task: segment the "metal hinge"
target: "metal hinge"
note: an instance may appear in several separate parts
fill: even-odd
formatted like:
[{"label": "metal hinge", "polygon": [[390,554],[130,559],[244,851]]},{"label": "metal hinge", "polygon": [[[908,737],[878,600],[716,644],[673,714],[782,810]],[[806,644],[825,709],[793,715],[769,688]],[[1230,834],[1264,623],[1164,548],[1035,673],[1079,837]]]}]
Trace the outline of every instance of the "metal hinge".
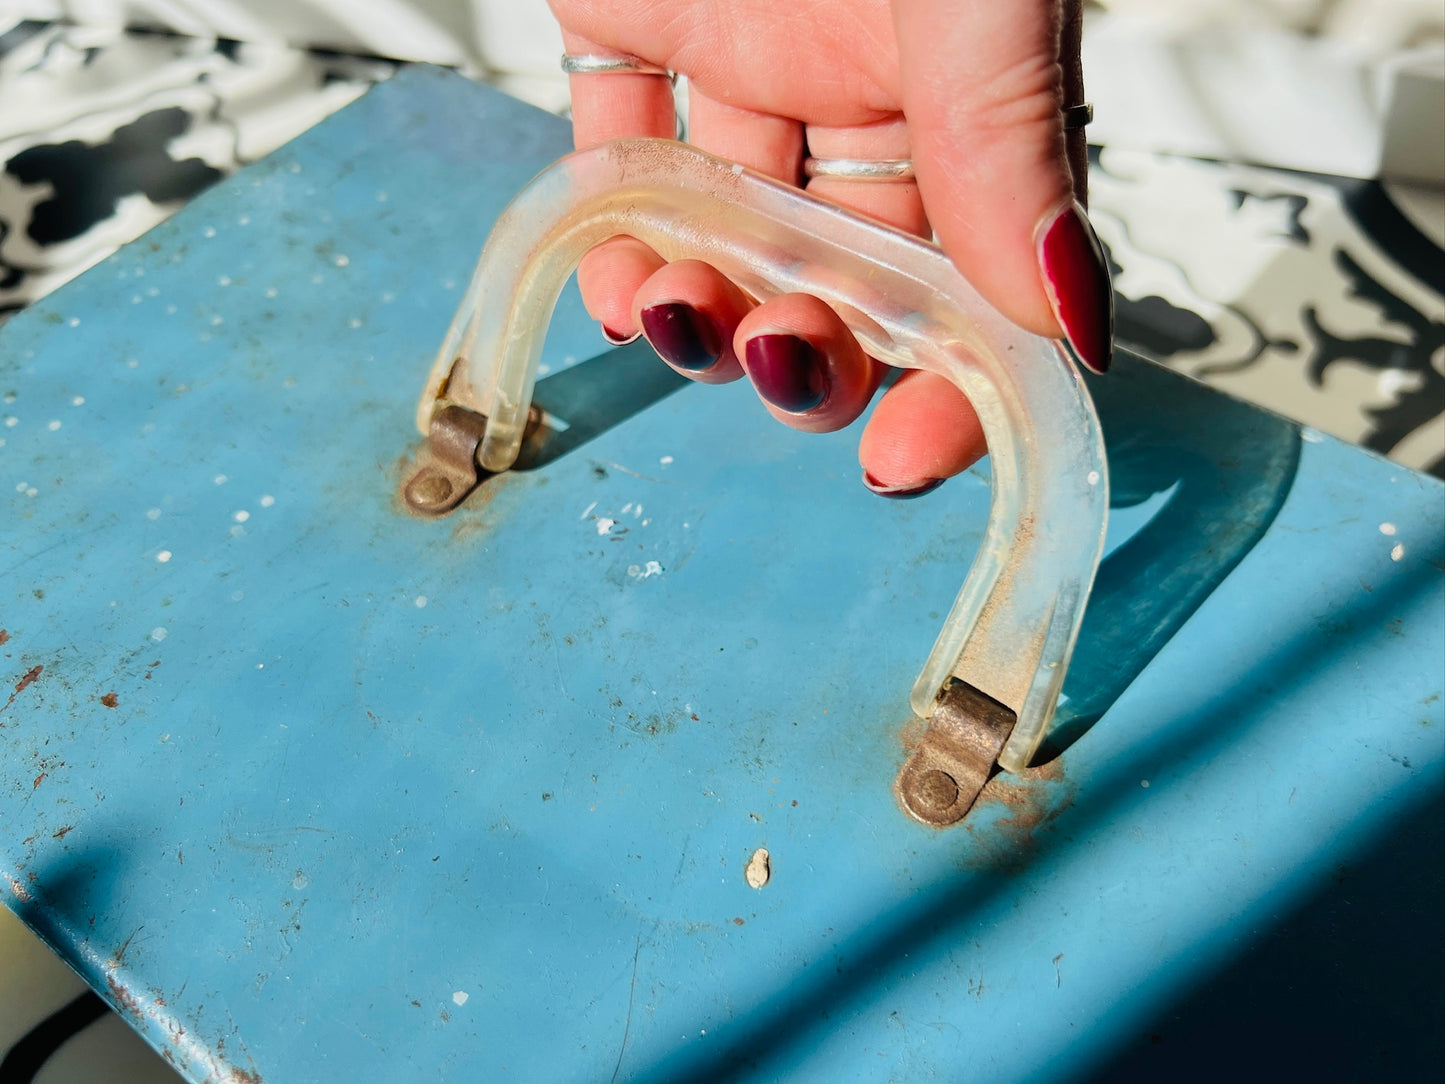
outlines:
[{"label": "metal hinge", "polygon": [[433,416],[416,468],[402,484],[401,495],[408,509],[420,515],[440,516],[457,507],[488,475],[477,467],[476,456],[488,423],[485,416],[462,407],[449,405],[438,410]]},{"label": "metal hinge", "polygon": [[967,814],[994,770],[998,758],[1018,719],[1014,712],[958,678],[951,678],[939,696],[927,731],[900,772],[896,786],[901,803],[908,814],[923,824],[942,828],[957,822]]}]

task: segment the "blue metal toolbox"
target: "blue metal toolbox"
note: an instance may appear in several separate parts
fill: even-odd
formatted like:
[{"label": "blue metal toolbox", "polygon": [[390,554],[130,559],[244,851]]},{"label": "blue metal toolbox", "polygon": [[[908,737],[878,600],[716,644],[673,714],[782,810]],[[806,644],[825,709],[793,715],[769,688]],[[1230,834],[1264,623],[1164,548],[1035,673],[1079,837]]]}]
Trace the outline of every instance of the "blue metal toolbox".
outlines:
[{"label": "blue metal toolbox", "polygon": [[858,485],[854,434],[803,436],[770,420],[747,385],[686,387],[641,345],[606,351],[574,292],[562,297],[543,354],[535,402],[559,423],[548,444],[441,520],[410,516],[397,495],[416,449],[415,398],[489,226],[528,178],[569,148],[566,124],[445,72],[412,68],[13,319],[0,331],[0,857],[8,905],[192,1080],[999,1080],[1208,1076],[1245,1062],[1253,1071],[1415,1077],[1442,1064],[1445,817],[1445,498],[1440,483],[1126,357],[1090,387],[1102,421],[1112,487],[1108,542],[1053,726],[1031,768],[994,777],[962,825],[933,830],[904,815],[892,786],[912,740],[908,689],[984,532],[990,497],[987,462],[920,502],[881,502]]}]

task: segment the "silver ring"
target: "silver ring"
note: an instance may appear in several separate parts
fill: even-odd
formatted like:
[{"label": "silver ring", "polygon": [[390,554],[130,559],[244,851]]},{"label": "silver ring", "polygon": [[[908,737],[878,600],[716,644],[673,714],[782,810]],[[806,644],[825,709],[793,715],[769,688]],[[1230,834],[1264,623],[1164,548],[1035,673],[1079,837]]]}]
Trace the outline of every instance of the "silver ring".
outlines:
[{"label": "silver ring", "polygon": [[1063,126],[1065,130],[1080,129],[1091,123],[1094,118],[1094,108],[1092,103],[1082,103],[1062,110]]},{"label": "silver ring", "polygon": [[822,158],[806,157],[803,164],[803,172],[808,178],[829,177],[853,180],[883,182],[913,181],[915,175],[912,159],[869,160],[845,158]]},{"label": "silver ring", "polygon": [[658,75],[671,78],[672,73],[666,69],[646,62],[637,57],[629,55],[609,56],[594,54],[563,54],[561,60],[562,70],[569,75],[578,74],[625,74]]}]

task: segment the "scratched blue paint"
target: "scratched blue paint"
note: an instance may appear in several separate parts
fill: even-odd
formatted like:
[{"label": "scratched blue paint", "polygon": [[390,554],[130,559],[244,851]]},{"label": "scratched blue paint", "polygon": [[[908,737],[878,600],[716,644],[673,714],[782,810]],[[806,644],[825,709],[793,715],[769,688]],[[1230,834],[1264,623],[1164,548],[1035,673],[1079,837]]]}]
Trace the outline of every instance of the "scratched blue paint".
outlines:
[{"label": "scratched blue paint", "polygon": [[[394,497],[422,379],[490,222],[527,176],[567,148],[565,125],[450,75],[414,69],[233,180],[7,325],[0,336],[0,662],[0,855],[13,908],[192,1078],[321,1079],[1059,1079],[1091,1072],[1405,817],[1436,806],[1442,790],[1442,495],[1439,483],[1125,361],[1118,386],[1235,419],[1240,457],[1201,453],[1119,511],[1111,552],[1135,555],[1186,494],[1225,495],[1244,528],[1177,561],[1194,569],[1148,646],[1087,664],[1137,674],[1081,724],[1060,758],[1020,779],[995,781],[965,828],[935,834],[905,820],[892,799],[910,683],[983,531],[987,473],[966,474],[923,502],[879,502],[857,484],[856,432],[808,438],[771,424],[746,385],[677,390],[541,467],[502,478],[454,518],[424,523],[400,512]],[[559,307],[545,362],[599,382],[640,355],[608,353],[572,294]],[[1155,412],[1131,408],[1110,426],[1119,479]],[[1110,625],[1133,619],[1166,581],[1129,582],[1124,599]],[[755,848],[771,851],[773,880],[758,891],[742,875]],[[1251,467],[1248,448],[1282,448],[1275,473]],[[1270,492],[1234,497],[1238,477],[1269,479]]]}]

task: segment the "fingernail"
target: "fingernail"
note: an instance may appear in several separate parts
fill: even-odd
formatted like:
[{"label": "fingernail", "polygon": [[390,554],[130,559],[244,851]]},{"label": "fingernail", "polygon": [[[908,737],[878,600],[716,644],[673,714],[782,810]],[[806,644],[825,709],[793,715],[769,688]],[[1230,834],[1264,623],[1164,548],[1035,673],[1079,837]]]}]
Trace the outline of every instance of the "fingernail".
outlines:
[{"label": "fingernail", "polygon": [[900,486],[890,486],[878,481],[865,470],[862,477],[863,483],[872,493],[891,499],[912,499],[932,491],[943,484],[944,479],[926,479],[918,483]]},{"label": "fingernail", "polygon": [[604,337],[608,343],[614,346],[624,346],[636,341],[641,335],[641,331],[636,332],[629,335],[614,331],[603,324],[601,328]]},{"label": "fingernail", "polygon": [[792,334],[777,333],[759,335],[748,340],[745,349],[748,373],[759,393],[769,403],[790,413],[801,413],[818,407],[826,398],[827,386],[822,356],[810,343]]},{"label": "fingernail", "polygon": [[681,369],[699,373],[710,368],[721,358],[722,348],[721,337],[713,321],[688,304],[672,302],[654,305],[642,310],[640,315],[643,331],[650,344],[665,361]]},{"label": "fingernail", "polygon": [[1114,299],[1103,249],[1083,209],[1075,202],[1063,208],[1039,231],[1038,254],[1052,309],[1079,359],[1096,373],[1107,372],[1112,358],[1114,322]]}]

